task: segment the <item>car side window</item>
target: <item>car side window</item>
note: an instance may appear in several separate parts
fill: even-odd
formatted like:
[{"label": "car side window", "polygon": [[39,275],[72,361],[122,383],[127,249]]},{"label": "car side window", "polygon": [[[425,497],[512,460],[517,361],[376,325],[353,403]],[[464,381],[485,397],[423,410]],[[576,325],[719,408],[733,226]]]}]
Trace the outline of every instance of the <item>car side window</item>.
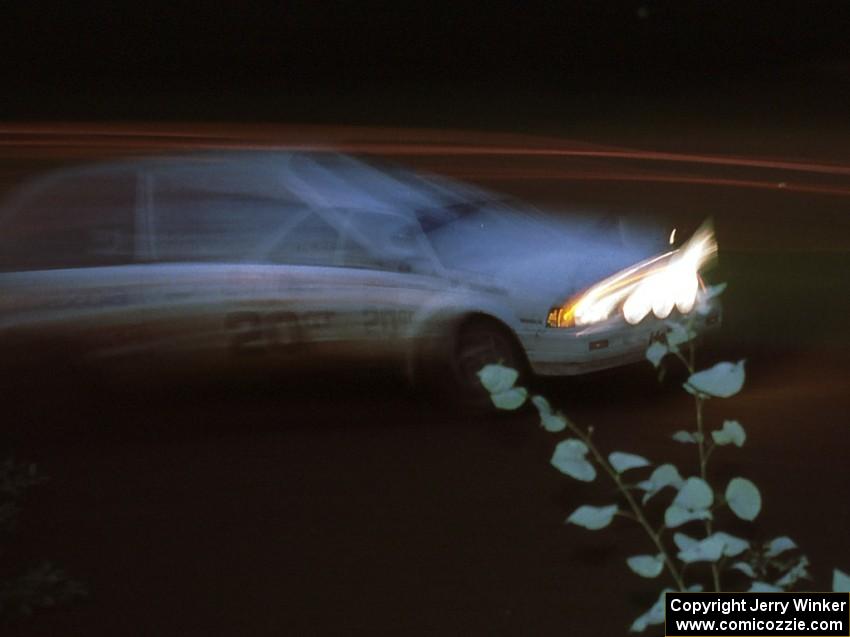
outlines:
[{"label": "car side window", "polygon": [[248,262],[262,244],[282,229],[290,218],[303,211],[303,206],[291,201],[243,192],[229,192],[207,188],[202,185],[157,177],[153,183],[150,217],[150,230],[154,238],[154,259],[159,261],[184,262]]},{"label": "car side window", "polygon": [[369,211],[353,210],[340,213],[340,222],[344,230],[339,256],[339,264],[348,267],[408,272],[414,269],[427,259],[418,241],[418,229],[410,220],[397,215]]},{"label": "car side window", "polygon": [[295,225],[287,230],[271,250],[266,255],[269,262],[278,264],[329,266],[340,265],[340,257],[341,237],[339,231],[319,214],[313,211],[306,215]]},{"label": "car side window", "polygon": [[83,173],[59,177],[46,182],[21,198],[4,228],[0,261],[3,270],[33,270],[108,266],[132,263],[134,259],[134,245],[133,238],[136,198],[136,173],[125,171]]}]

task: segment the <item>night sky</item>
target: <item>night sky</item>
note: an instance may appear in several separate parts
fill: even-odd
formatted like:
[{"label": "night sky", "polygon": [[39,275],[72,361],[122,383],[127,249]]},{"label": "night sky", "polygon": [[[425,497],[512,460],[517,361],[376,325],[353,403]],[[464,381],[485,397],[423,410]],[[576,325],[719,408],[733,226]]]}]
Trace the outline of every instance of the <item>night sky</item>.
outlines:
[{"label": "night sky", "polygon": [[133,114],[132,96],[235,94],[273,95],[284,107],[287,94],[335,96],[378,91],[487,90],[552,91],[559,93],[667,93],[752,79],[764,82],[792,73],[805,75],[812,66],[850,68],[847,39],[850,16],[849,2],[695,2],[686,0],[615,2],[514,3],[510,8],[495,10],[486,1],[447,3],[307,1],[205,3],[178,1],[167,3],[75,2],[53,3],[50,8],[20,1],[4,8],[4,30],[0,64],[6,89],[5,117],[60,117],[75,110],[73,101],[120,95],[129,97],[113,114],[93,104],[93,113],[103,116]]}]

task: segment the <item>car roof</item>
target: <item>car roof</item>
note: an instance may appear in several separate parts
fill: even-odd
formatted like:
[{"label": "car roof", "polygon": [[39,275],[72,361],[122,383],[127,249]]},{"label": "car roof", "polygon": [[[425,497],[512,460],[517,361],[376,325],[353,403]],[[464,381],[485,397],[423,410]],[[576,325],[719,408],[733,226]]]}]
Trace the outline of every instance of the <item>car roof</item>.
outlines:
[{"label": "car roof", "polygon": [[[474,187],[437,176],[421,174],[391,163],[365,159],[333,151],[277,150],[228,150],[124,159],[56,170],[32,181],[20,192],[18,201],[55,183],[87,176],[129,172],[153,174],[154,178],[173,179],[181,185],[236,197],[257,197],[291,202],[297,208],[304,206],[311,209],[328,223],[377,254],[405,258],[414,254],[413,244],[398,241],[400,237],[427,232],[430,226],[457,216],[464,206],[473,209],[483,201],[503,198]],[[15,206],[5,211],[12,214]]]},{"label": "car roof", "polygon": [[419,173],[388,162],[381,162],[332,151],[298,150],[228,150],[117,160],[57,171],[51,175],[59,177],[125,170],[141,170],[179,178],[189,183],[193,182],[207,190],[274,197],[294,195],[308,205],[337,208],[360,208],[380,212],[409,215],[420,209],[459,203],[467,199],[498,199],[497,195],[441,177]]},{"label": "car roof", "polygon": [[371,212],[414,219],[422,212],[474,202],[501,200],[505,197],[441,177],[415,172],[391,163],[356,157],[334,151],[278,150],[226,150],[117,160],[55,170],[34,179],[17,192],[10,202],[57,182],[89,175],[117,173],[123,171],[142,171],[178,179],[184,184],[194,185],[206,191],[234,195],[249,195],[275,199],[296,199],[310,207],[367,210]]}]

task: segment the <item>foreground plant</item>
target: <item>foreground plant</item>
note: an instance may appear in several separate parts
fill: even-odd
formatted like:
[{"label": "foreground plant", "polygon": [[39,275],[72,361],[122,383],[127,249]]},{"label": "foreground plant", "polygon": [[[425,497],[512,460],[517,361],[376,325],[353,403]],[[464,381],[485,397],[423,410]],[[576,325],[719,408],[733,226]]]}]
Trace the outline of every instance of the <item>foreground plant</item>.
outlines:
[{"label": "foreground plant", "polygon": [[[0,617],[13,614],[29,615],[37,609],[51,607],[73,600],[86,594],[85,588],[79,583],[71,579],[49,562],[44,562],[28,569],[18,576],[0,580]],[[22,498],[28,489],[42,482],[46,479],[33,464],[25,464],[8,459],[0,463],[0,540],[6,540],[15,528]],[[4,557],[1,543],[0,545],[0,557]]]},{"label": "foreground plant", "polygon": [[[792,589],[801,579],[810,579],[808,560],[791,538],[782,535],[759,545],[717,529],[720,515],[729,513],[742,520],[753,522],[761,511],[762,499],[758,488],[748,477],[733,477],[724,487],[711,483],[708,469],[711,456],[720,447],[744,447],[747,432],[738,420],[724,420],[720,427],[708,431],[703,412],[707,400],[728,398],[740,392],[745,382],[745,361],[719,363],[703,371],[695,368],[694,332],[691,325],[670,321],[664,339],[649,346],[645,357],[664,375],[663,361],[669,357],[677,359],[689,372],[682,388],[693,396],[695,412],[694,429],[675,432],[674,441],[695,447],[695,469],[684,476],[672,462],[655,465],[642,456],[615,450],[605,456],[592,441],[593,427],[582,428],[552,406],[542,395],[529,398],[539,414],[541,426],[550,432],[568,431],[573,435],[557,444],[551,462],[559,471],[581,482],[592,482],[600,472],[615,484],[620,500],[608,504],[579,506],[565,521],[594,531],[608,527],[616,515],[632,520],[646,532],[648,552],[627,557],[626,564],[638,576],[657,579],[665,572],[673,588],[664,588],[655,604],[632,623],[631,630],[639,632],[664,621],[664,592],[671,590],[685,591],[722,590],[723,575],[735,572],[750,580],[749,592],[779,592]],[[486,365],[478,375],[498,409],[517,409],[529,399],[527,389],[515,386],[518,372],[500,365]],[[652,522],[646,508],[649,501],[663,492],[669,499],[661,522]],[[850,576],[836,568],[833,575],[833,591],[850,591]],[[709,289],[709,295],[721,294],[724,285]],[[708,568],[694,573],[693,565],[706,564]],[[642,480],[629,477],[643,471]]]}]

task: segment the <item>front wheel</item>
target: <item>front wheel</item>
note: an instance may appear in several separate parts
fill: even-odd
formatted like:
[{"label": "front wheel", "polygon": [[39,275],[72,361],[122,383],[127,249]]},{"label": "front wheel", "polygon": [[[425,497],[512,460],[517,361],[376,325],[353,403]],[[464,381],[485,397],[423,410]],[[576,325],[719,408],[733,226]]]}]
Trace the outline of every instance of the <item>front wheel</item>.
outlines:
[{"label": "front wheel", "polygon": [[466,407],[474,409],[494,409],[488,392],[481,384],[478,372],[488,364],[499,364],[519,371],[518,386],[527,385],[530,375],[527,361],[525,355],[513,334],[505,327],[493,320],[478,319],[464,322],[455,333],[450,363],[452,382],[454,386],[452,397]]}]

